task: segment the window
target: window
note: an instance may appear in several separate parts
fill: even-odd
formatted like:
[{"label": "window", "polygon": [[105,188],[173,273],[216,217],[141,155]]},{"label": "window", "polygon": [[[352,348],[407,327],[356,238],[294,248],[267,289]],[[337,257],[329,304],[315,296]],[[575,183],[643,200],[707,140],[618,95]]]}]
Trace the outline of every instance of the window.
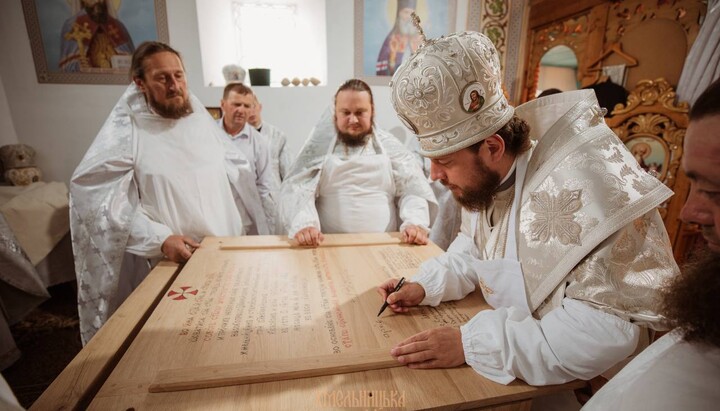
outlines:
[{"label": "window", "polygon": [[[276,85],[284,78],[308,78],[315,77],[325,82],[327,78],[327,55],[325,23],[325,0],[280,0],[270,1],[248,0],[199,0],[196,2],[203,64],[204,84],[211,86],[224,86],[225,80],[222,71],[223,67],[230,64],[237,64],[247,71],[251,68],[271,68],[271,84]],[[245,82],[250,83],[247,73]]]}]

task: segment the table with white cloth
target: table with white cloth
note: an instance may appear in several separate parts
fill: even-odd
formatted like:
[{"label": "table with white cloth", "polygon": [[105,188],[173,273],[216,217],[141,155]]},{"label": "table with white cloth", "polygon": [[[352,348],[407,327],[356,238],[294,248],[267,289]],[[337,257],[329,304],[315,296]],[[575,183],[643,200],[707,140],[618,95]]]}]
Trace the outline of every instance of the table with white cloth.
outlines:
[{"label": "table with white cloth", "polygon": [[9,325],[21,320],[28,313],[49,296],[46,288],[60,283],[75,280],[74,267],[69,230],[69,214],[68,191],[65,183],[55,182],[38,182],[25,186],[0,186],[0,308],[3,312],[0,316],[0,370],[12,364],[20,355],[9,329]]}]

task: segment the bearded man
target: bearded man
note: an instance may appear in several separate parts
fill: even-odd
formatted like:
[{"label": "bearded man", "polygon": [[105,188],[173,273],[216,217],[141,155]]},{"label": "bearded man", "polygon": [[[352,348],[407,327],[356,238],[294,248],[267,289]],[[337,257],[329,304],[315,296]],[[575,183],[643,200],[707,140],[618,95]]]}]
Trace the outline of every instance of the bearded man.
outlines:
[{"label": "bearded man", "polygon": [[235,236],[245,234],[269,234],[274,222],[265,214],[255,182],[254,169],[243,153],[229,142],[199,101],[188,92],[184,68],[179,53],[166,44],[148,41],[140,45],[134,54],[131,69],[133,81],[122,96],[72,176],[70,185],[71,229],[77,279],[81,336],[85,344],[162,257],[181,264],[187,261],[204,236]]},{"label": "bearded man", "polygon": [[[577,379],[591,379],[633,354],[647,328],[666,329],[664,317],[657,312],[661,284],[679,272],[657,206],[673,194],[665,185],[642,170],[626,147],[604,123],[603,112],[591,90],[554,94],[513,109],[503,94],[498,53],[490,39],[481,33],[465,32],[427,41],[393,76],[391,97],[398,116],[418,137],[422,155],[431,158],[431,177],[446,185],[463,208],[461,231],[446,253],[423,263],[416,275],[395,293],[396,279],[389,280],[377,289],[394,312],[406,312],[419,304],[436,306],[442,301],[459,300],[478,288],[492,309],[481,311],[461,327],[442,327],[424,331],[396,344],[390,352],[400,363],[416,368],[443,368],[469,364],[478,374],[504,385],[518,378],[532,385],[558,384]],[[463,104],[474,89],[481,94],[482,107],[473,112]]]},{"label": "bearded man", "polygon": [[280,214],[290,238],[294,238],[302,245],[318,246],[323,240],[323,233],[358,233],[402,231],[404,242],[426,245],[430,225],[437,208],[435,197],[419,166],[410,153],[393,135],[374,126],[374,103],[370,87],[364,81],[353,79],[344,83],[336,92],[334,108],[327,110],[313,130],[281,187],[280,202]]},{"label": "bearded man", "polygon": [[720,316],[720,226],[720,175],[717,171],[720,166],[720,80],[716,80],[698,98],[691,108],[689,126],[685,135],[682,165],[691,182],[691,190],[680,216],[684,222],[698,224],[709,247],[683,268],[683,273],[666,286],[662,305],[664,313],[675,329],[655,342],[631,362],[590,399],[582,410],[635,410],[640,409],[663,410],[715,410],[720,399]]}]

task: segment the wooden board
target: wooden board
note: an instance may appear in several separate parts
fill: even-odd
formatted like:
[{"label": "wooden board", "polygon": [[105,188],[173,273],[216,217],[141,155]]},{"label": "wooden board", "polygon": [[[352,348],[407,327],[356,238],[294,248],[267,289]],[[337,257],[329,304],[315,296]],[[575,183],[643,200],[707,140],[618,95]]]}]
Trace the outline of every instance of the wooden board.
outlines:
[{"label": "wooden board", "polygon": [[[360,246],[402,244],[401,234],[397,232],[390,233],[354,234],[341,234],[325,235],[325,239],[319,248],[334,247]],[[223,250],[264,249],[287,248],[300,247],[295,239],[290,239],[286,236],[245,236],[223,239],[219,239],[219,248]]]},{"label": "wooden board", "polygon": [[[438,307],[419,307],[408,314],[398,315],[388,310],[379,319],[375,316],[382,302],[375,290],[378,284],[390,277],[412,276],[421,262],[442,252],[437,246],[371,245],[350,247],[282,248],[224,250],[219,247],[235,240],[208,238],[185,266],[90,405],[90,409],[106,410],[251,409],[302,409],[335,408],[354,405],[369,408],[394,406],[412,409],[446,407],[452,408],[485,407],[514,403],[526,405],[531,397],[573,387],[571,385],[535,388],[518,381],[506,386],[487,381],[467,366],[446,370],[412,370],[404,367],[277,381],[173,392],[149,393],[149,387],[158,376],[180,370],[184,380],[192,379],[193,370],[201,377],[214,367],[225,370],[245,364],[250,368],[269,363],[297,364],[310,357],[325,356],[353,357],[388,350],[397,342],[424,329],[440,326],[459,326],[487,307],[478,291],[459,302],[445,303]],[[369,355],[363,366],[388,360],[384,355]],[[260,242],[272,242],[270,238],[259,237]]]},{"label": "wooden board", "polygon": [[178,265],[168,261],[161,261],[116,311],[106,323],[43,393],[31,406],[30,410],[77,410],[85,409],[118,362],[164,293],[168,288],[178,271]]}]

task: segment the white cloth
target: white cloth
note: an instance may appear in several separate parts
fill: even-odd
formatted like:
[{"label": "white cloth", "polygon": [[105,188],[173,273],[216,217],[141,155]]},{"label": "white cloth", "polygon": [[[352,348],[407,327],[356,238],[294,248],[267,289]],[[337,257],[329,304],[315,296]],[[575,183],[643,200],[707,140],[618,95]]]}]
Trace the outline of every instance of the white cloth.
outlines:
[{"label": "white cloth", "polygon": [[[498,383],[507,384],[519,377],[531,385],[559,384],[576,379],[591,379],[633,353],[640,337],[640,328],[615,316],[604,313],[572,299],[564,298],[562,307],[552,311],[540,320],[528,315],[528,309],[523,307],[504,307],[480,312],[461,328],[463,345],[466,361],[476,372]],[[425,289],[426,297],[420,304],[436,306],[442,301],[461,299],[474,290],[483,274],[475,269],[479,253],[477,246],[466,233],[461,232],[445,254],[425,262],[412,280],[421,284]]]},{"label": "white cloth", "polygon": [[210,232],[217,236],[238,236],[243,234],[242,218],[234,202],[230,201],[232,192],[225,176],[224,164],[216,159],[224,157],[225,148],[221,143],[209,144],[197,144],[197,136],[204,132],[202,124],[187,124],[182,128],[174,128],[157,135],[152,125],[153,119],[139,119],[137,130],[137,148],[135,156],[135,179],[139,192],[141,211],[133,221],[126,250],[133,254],[149,258],[162,257],[161,246],[168,236],[181,233],[199,241]]},{"label": "white cloth", "polygon": [[270,154],[270,148],[269,143],[266,139],[262,138],[261,134],[248,123],[246,123],[243,129],[234,136],[226,132],[223,127],[223,118],[216,121],[220,127],[230,139],[233,144],[243,152],[253,166],[256,177],[256,186],[265,207],[276,212],[275,198],[279,189],[279,183],[274,175]]},{"label": "white cloth", "polygon": [[[342,146],[336,146],[335,152],[326,158],[319,184],[316,205],[319,219],[322,223],[322,232],[327,233],[380,232],[389,232],[398,230],[398,218],[394,200],[395,187],[392,176],[392,168],[388,157],[374,152],[371,145],[362,146],[362,151],[351,156],[341,155]],[[416,211],[418,215],[415,219],[429,225],[426,203],[422,201]]]},{"label": "white cloth", "polygon": [[145,257],[160,257],[160,246],[169,234],[186,234],[201,238],[207,235],[235,235],[243,232],[269,234],[274,224],[274,213],[265,211],[256,186],[253,168],[243,153],[232,145],[215,124],[200,102],[191,94],[193,114],[178,120],[165,119],[151,111],[139,89],[132,83],[115,106],[100,132],[72,176],[70,187],[71,230],[78,283],[78,299],[81,334],[84,343],[88,342],[148,271],[148,262],[133,257],[132,253]]},{"label": "white cloth", "polygon": [[[350,148],[338,141],[333,118],[333,111],[330,107],[324,113],[309,137],[281,187],[280,202],[280,214],[289,237],[293,238],[297,232],[307,227],[314,227],[324,232],[324,223],[318,216],[316,199],[325,195],[320,181],[330,182],[331,178],[323,176],[329,172],[326,168],[330,156],[342,156],[342,162],[353,165],[353,174],[358,171],[365,158],[386,158],[390,165],[391,182],[384,183],[385,187],[392,186],[393,190],[386,195],[394,200],[386,202],[386,208],[392,207],[396,210],[385,209],[382,214],[388,216],[395,212],[401,222],[399,229],[396,224],[384,231],[402,230],[409,224],[420,226],[427,230],[433,220],[437,210],[437,203],[430,187],[421,170],[412,158],[412,154],[392,135],[375,127],[365,146]],[[353,232],[368,232],[367,223],[374,217],[373,212],[377,212],[378,203],[367,204],[350,197],[346,186],[342,198],[334,200],[338,207],[352,204],[356,217],[364,214],[366,221],[365,227],[352,223]],[[336,169],[331,179],[341,178],[351,184],[356,184],[375,171],[368,170],[372,167],[367,162],[364,175],[346,175],[339,177]],[[366,188],[374,184],[377,190],[381,189],[381,182],[374,179],[380,174],[363,183]],[[334,213],[338,222],[342,217],[343,209],[337,209]],[[326,203],[325,212],[329,212]],[[354,231],[357,227],[362,231]]]},{"label": "white cloth", "polygon": [[685,61],[676,90],[679,101],[688,103],[692,106],[701,93],[715,80],[720,78],[720,0],[709,0],[707,9],[707,13],[697,36]]},{"label": "white cloth", "polygon": [[681,332],[675,330],[656,341],[636,357],[593,396],[581,410],[587,411],[602,410],[626,411],[637,410],[670,411],[681,410],[704,411],[717,410],[720,403],[720,348],[703,343],[684,341]]},{"label": "white cloth", "polygon": [[259,129],[260,133],[267,138],[270,148],[270,157],[275,177],[276,175],[278,187],[288,174],[294,158],[291,151],[287,145],[287,138],[284,132],[272,125],[264,122]]},{"label": "white cloth", "polygon": [[[545,203],[531,203],[560,179],[554,173],[550,182],[537,179],[556,158],[574,160],[568,165],[559,162],[557,170],[575,178],[565,187],[571,191],[579,181],[587,191],[593,187],[601,193],[602,186],[583,183],[584,165],[607,150],[614,156],[612,163],[622,164],[632,158],[602,121],[602,115],[595,100],[584,92],[556,98],[557,107],[532,112],[528,117],[533,138],[543,137],[531,150],[528,169],[524,179],[519,159],[515,184],[515,201],[521,202],[517,213],[504,211],[505,206],[491,207],[492,211],[474,218],[464,209],[462,231],[443,255],[424,262],[414,280],[424,287],[426,295],[421,304],[436,305],[443,301],[461,299],[478,287],[495,309],[480,312],[461,328],[465,360],[475,371],[494,381],[505,384],[519,378],[533,385],[559,384],[575,379],[591,379],[634,353],[642,329],[627,319],[655,326],[662,318],[655,312],[657,291],[665,278],[677,273],[667,238],[655,209],[631,206],[629,193],[618,210],[626,223],[596,240],[597,247],[581,238],[575,247],[581,254],[569,247],[571,255],[581,263],[563,274],[561,283],[539,284],[550,290],[541,306],[530,306],[527,272],[546,262],[538,258],[559,258],[557,252],[566,244],[543,243],[522,231],[533,224],[530,212],[538,213]],[[603,222],[593,219],[583,227],[577,214],[568,212],[563,220],[550,220],[535,227],[546,228],[552,224],[577,224],[579,234],[593,233]],[[639,250],[631,252],[630,262],[615,271],[607,268],[625,262],[616,255],[635,242],[634,235],[638,235]],[[636,275],[645,280],[637,290],[618,289],[616,282]],[[598,206],[592,197],[579,197],[576,207],[586,213]],[[486,267],[493,257],[502,261],[489,278]],[[576,152],[561,153],[568,141],[579,146]],[[609,289],[616,299],[597,298],[599,291]],[[521,239],[527,243],[529,237],[534,248],[520,248]],[[587,170],[591,175],[600,175],[598,165]],[[636,255],[643,256],[643,263],[635,265],[632,259]],[[514,230],[506,219],[516,219],[518,229]],[[556,212],[565,210],[551,203],[547,207]],[[648,190],[665,190],[651,182]],[[524,192],[533,182],[538,191]],[[628,291],[640,293],[643,297],[635,299]],[[556,157],[538,157],[549,151]],[[640,226],[642,234],[629,233]],[[511,260],[516,249],[518,254],[514,265]],[[583,137],[593,141],[582,146]],[[558,234],[550,232],[547,238],[551,240]],[[525,300],[522,295],[518,287],[525,289]],[[622,171],[632,172],[628,164]],[[533,251],[541,256],[528,257]],[[639,194],[636,201],[646,201]],[[538,164],[536,157],[546,159]],[[513,278],[504,280],[503,273]],[[591,280],[599,283],[591,288]],[[524,113],[520,106],[515,113]],[[610,250],[610,258],[603,254]],[[607,200],[598,196],[598,202]],[[563,206],[572,210],[571,204]]]},{"label": "white cloth", "polygon": [[2,375],[0,375],[0,409],[7,411],[18,411],[25,410],[20,405],[17,399],[6,381]]}]

